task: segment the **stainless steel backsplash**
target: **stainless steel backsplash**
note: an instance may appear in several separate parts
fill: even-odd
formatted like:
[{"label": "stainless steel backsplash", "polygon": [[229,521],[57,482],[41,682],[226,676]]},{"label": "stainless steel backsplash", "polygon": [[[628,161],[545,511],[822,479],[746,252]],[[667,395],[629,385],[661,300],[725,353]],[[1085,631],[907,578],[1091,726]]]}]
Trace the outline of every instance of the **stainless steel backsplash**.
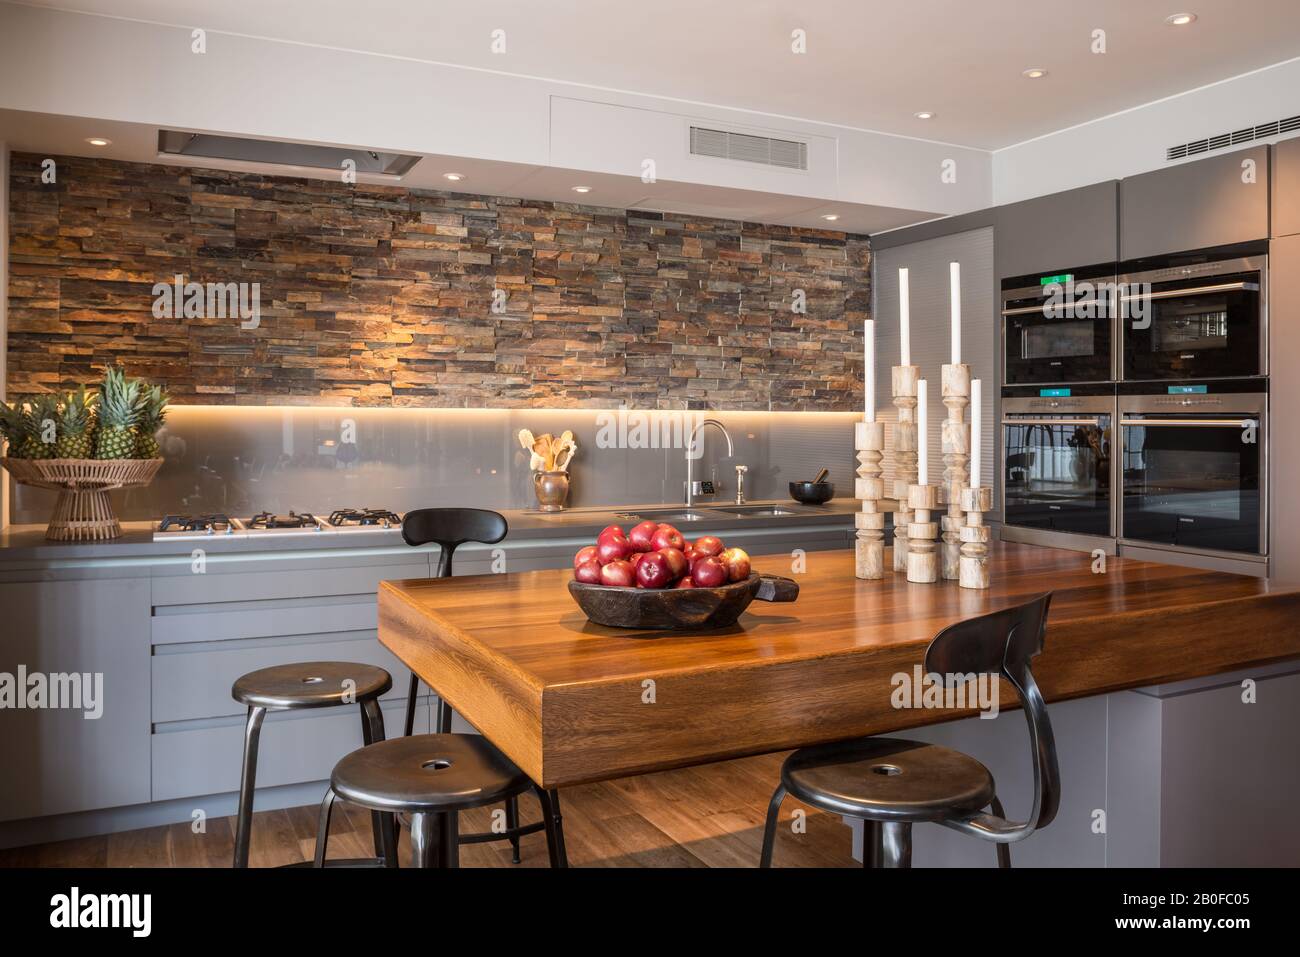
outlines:
[{"label": "stainless steel backsplash", "polygon": [[[569,507],[682,502],[685,472],[684,448],[602,446],[597,437],[616,437],[618,413],[589,410],[493,410],[207,407],[175,406],[159,439],[167,462],[151,486],[113,493],[122,520],[151,520],[168,513],[220,511],[242,519],[261,510],[326,512],[337,507],[382,507],[401,512],[430,505],[528,509],[536,505],[528,457],[516,436],[525,427],[537,435],[572,430],[580,447],[570,469]],[[789,481],[811,479],[822,465],[829,468],[838,498],[852,497],[855,462],[853,446],[854,413],[749,412],[719,413],[627,412],[625,433],[635,442],[639,420],[646,434],[677,436],[686,417],[691,425],[706,415],[724,422],[735,442],[735,456],[727,459],[725,442],[715,429],[707,429],[695,475],[718,482],[717,501],[734,501],[736,464],[747,464],[747,499],[785,499]],[[54,493],[19,486],[13,491],[13,524],[46,523]],[[356,443],[340,442],[351,424]]]}]

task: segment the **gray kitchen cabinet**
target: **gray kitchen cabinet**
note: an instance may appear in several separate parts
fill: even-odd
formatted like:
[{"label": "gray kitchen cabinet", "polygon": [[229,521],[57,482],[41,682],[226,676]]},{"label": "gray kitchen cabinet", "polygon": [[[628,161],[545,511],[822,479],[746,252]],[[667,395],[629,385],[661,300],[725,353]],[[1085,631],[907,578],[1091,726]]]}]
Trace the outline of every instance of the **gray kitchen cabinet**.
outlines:
[{"label": "gray kitchen cabinet", "polygon": [[1300,234],[1300,137],[1276,143],[1273,148],[1272,206],[1272,236],[1279,237]]},{"label": "gray kitchen cabinet", "polygon": [[995,265],[1000,278],[1113,262],[1118,258],[1118,181],[1109,181],[1036,198],[997,208],[995,226]]},{"label": "gray kitchen cabinet", "polygon": [[1300,377],[1292,373],[1300,367],[1300,234],[1273,240],[1270,244],[1269,279],[1270,284],[1269,335],[1270,368],[1283,373],[1272,376],[1270,382],[1270,404],[1276,436],[1285,436],[1281,441],[1271,441],[1269,448],[1270,487],[1273,491],[1269,513],[1269,573],[1272,580],[1285,583],[1300,583],[1300,511],[1284,506],[1286,493],[1300,472],[1300,443],[1292,440],[1291,427],[1277,425],[1288,422],[1288,415],[1300,406]]},{"label": "gray kitchen cabinet", "polygon": [[0,710],[0,766],[7,784],[0,788],[0,821],[124,806],[150,800],[149,580],[144,577],[70,581],[0,584],[0,604],[4,620],[4,638],[0,645],[0,672],[16,677],[21,666],[28,675],[81,674],[102,676],[102,714],[94,719],[78,708],[9,709]]},{"label": "gray kitchen cabinet", "polygon": [[1120,257],[1124,260],[1208,247],[1265,239],[1269,236],[1270,149],[1266,146],[1258,146],[1126,178],[1120,183]]}]

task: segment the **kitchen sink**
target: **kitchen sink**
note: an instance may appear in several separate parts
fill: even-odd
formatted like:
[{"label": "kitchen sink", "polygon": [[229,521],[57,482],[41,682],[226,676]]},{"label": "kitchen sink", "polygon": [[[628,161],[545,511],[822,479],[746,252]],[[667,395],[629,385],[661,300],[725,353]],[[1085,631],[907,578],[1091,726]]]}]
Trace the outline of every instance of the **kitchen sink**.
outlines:
[{"label": "kitchen sink", "polygon": [[700,512],[679,510],[680,511],[663,511],[651,509],[647,509],[632,513],[622,513],[615,516],[621,519],[630,521],[651,518],[661,521],[693,522],[706,520],[709,516]]},{"label": "kitchen sink", "polygon": [[745,517],[770,517],[794,515],[800,514],[797,511],[779,506],[731,506],[729,507],[716,507],[712,510]]}]

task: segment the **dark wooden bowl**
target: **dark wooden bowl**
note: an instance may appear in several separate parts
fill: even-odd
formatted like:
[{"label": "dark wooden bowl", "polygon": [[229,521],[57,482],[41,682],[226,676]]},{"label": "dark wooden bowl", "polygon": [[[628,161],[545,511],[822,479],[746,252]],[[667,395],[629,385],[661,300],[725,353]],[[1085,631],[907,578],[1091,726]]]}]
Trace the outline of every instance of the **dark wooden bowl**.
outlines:
[{"label": "dark wooden bowl", "polygon": [[832,499],[834,495],[834,484],[829,482],[818,482],[804,481],[804,482],[789,482],[789,493],[794,500],[804,504],[822,504]]},{"label": "dark wooden bowl", "polygon": [[792,602],[798,597],[799,584],[788,578],[751,573],[747,579],[716,588],[644,589],[587,584],[572,580],[568,583],[570,593],[591,622],[614,627],[644,629],[705,629],[725,627],[733,624],[753,600]]}]

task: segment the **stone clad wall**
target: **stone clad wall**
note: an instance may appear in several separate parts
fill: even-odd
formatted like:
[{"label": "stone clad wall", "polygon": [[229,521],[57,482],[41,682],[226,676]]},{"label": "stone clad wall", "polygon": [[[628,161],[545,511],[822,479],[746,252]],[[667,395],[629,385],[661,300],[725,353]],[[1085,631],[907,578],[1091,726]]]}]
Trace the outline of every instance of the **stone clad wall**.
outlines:
[{"label": "stone clad wall", "polygon": [[[870,252],[866,236],[598,207],[70,157],[56,158],[56,182],[41,183],[41,156],[15,153],[10,178],[9,390],[12,397],[93,380],[110,359],[167,387],[179,403],[474,407],[587,407],[850,410],[862,407],[862,322],[870,310]],[[192,283],[259,283],[258,327],[243,329],[237,316],[154,316],[154,285],[179,276]],[[792,310],[797,290],[805,291],[806,314]]]}]

